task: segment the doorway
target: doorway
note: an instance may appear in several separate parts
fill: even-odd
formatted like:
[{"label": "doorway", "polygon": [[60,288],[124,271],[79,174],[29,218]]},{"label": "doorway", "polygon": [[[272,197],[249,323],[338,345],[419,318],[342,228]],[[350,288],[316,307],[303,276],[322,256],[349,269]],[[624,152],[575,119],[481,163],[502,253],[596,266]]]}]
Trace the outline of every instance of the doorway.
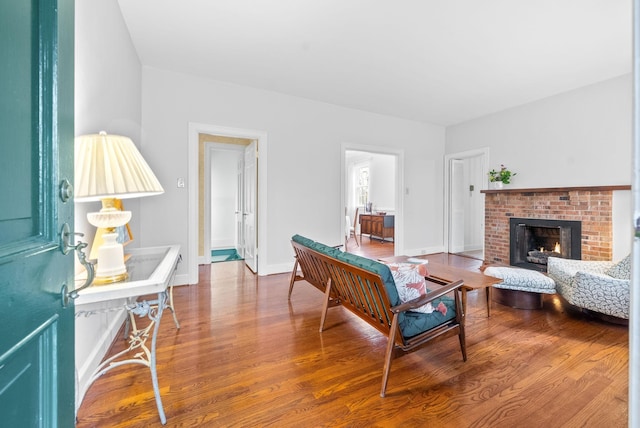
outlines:
[{"label": "doorway", "polygon": [[[212,262],[244,259],[245,254],[244,235],[244,171],[244,150],[251,144],[253,140],[226,137],[204,134],[199,135],[205,142],[204,184],[203,195],[204,208],[203,221],[204,231],[203,236],[203,262],[209,254]],[[228,141],[222,144],[221,140]]]},{"label": "doorway", "polygon": [[[403,221],[403,185],[401,173],[404,159],[402,150],[347,144],[343,144],[342,183],[342,228],[346,246],[345,250],[357,253],[363,250],[357,245],[365,246],[373,240],[389,246],[392,253],[396,254],[402,247],[403,237],[402,229]],[[361,240],[361,234],[359,216],[365,214],[385,213],[384,224],[392,223],[393,232],[386,226],[384,235],[378,232],[378,236],[363,235]],[[354,238],[349,238],[348,228],[355,225],[355,232],[358,236],[358,244]],[[347,218],[352,223],[347,225]]]},{"label": "doorway", "polygon": [[484,196],[480,191],[486,188],[487,179],[486,174],[488,162],[488,148],[483,149],[445,155],[445,216],[446,246],[447,252],[480,259],[484,259]]},{"label": "doorway", "polygon": [[[206,180],[204,172],[210,169],[205,167],[208,144],[213,150],[212,144],[235,144],[243,147],[242,173],[236,169],[233,186],[239,186],[237,180],[243,180],[242,199],[242,210],[237,209],[236,224],[241,226],[234,226],[234,230],[246,264],[254,273],[266,272],[263,262],[259,257],[258,244],[266,248],[266,235],[261,225],[266,224],[266,177],[267,169],[267,136],[265,132],[252,130],[230,128],[204,124],[189,123],[189,183],[194,183],[189,186],[189,212],[188,269],[189,283],[198,283],[198,264],[208,264],[211,260],[211,252],[210,195],[205,185]],[[258,168],[258,147],[261,153],[259,171]],[[208,208],[209,215],[204,214]]]}]

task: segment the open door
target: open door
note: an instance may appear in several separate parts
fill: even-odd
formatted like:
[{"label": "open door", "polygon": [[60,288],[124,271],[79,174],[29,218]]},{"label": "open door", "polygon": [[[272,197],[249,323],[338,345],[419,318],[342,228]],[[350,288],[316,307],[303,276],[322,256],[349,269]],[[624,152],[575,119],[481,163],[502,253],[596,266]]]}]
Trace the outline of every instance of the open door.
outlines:
[{"label": "open door", "polygon": [[245,149],[244,162],[243,216],[244,254],[245,263],[255,274],[257,271],[257,265],[258,249],[256,219],[257,207],[257,144],[255,140]]},{"label": "open door", "polygon": [[459,253],[464,251],[465,247],[465,226],[464,185],[464,161],[456,159],[450,159],[450,185],[451,193],[450,202],[450,214],[451,220],[449,226],[449,240],[451,253]]},{"label": "open door", "polygon": [[[73,223],[73,165],[74,119],[73,115],[74,89],[74,5],[72,0],[43,1],[4,0],[0,4],[0,50],[2,57],[0,68],[0,133],[4,141],[0,145],[0,178],[5,190],[0,208],[0,396],[0,425],[8,427],[73,427],[75,422],[74,331],[74,304],[66,299],[68,289],[74,289],[73,265],[75,253],[61,246],[61,230],[68,230]],[[73,233],[64,233],[73,245]]]},{"label": "open door", "polygon": [[482,259],[484,250],[484,195],[480,192],[486,187],[487,179],[487,160],[489,156],[489,148],[485,148],[466,152],[454,153],[445,156],[445,201],[446,205],[445,226],[447,241],[447,251],[451,253],[464,253],[468,256]]},{"label": "open door", "polygon": [[236,216],[236,238],[235,243],[236,249],[240,257],[245,258],[245,252],[243,216],[244,186],[244,155],[242,158],[238,159],[236,173],[236,208],[235,212]]}]

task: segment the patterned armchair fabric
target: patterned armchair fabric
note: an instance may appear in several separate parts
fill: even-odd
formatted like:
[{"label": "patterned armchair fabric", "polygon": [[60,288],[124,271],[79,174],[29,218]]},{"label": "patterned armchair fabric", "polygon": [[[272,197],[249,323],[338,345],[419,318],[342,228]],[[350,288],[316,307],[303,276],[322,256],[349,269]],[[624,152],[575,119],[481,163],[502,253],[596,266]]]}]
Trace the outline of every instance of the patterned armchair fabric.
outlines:
[{"label": "patterned armchair fabric", "polygon": [[619,318],[629,319],[629,315],[630,293],[629,294],[630,280],[615,278],[608,274],[618,264],[614,262],[573,260],[550,257],[548,261],[548,274],[556,283],[556,290],[572,305]]}]

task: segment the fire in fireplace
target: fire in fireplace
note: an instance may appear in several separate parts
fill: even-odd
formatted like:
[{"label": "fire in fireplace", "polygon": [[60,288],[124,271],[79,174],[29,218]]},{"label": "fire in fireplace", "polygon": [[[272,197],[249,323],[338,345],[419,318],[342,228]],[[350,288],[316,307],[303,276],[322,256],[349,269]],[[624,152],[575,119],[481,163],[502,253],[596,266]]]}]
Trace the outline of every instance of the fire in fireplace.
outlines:
[{"label": "fire in fireplace", "polygon": [[510,218],[510,265],[519,267],[546,272],[548,257],[558,257],[581,260],[581,221],[521,218]]}]

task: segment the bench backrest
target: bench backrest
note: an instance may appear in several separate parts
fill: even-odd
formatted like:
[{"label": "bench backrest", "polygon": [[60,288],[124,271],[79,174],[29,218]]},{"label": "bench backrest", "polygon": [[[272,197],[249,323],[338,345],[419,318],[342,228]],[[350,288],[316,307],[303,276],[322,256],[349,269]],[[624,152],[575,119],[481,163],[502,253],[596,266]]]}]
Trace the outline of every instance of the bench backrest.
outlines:
[{"label": "bench backrest", "polygon": [[[392,305],[383,280],[380,275],[334,258],[327,266],[331,280],[332,290],[343,306],[347,308],[385,335],[389,335],[393,314],[390,309]],[[398,333],[397,337],[402,336]]]},{"label": "bench backrest", "polygon": [[[331,282],[331,296],[342,305],[357,315],[385,335],[389,335],[393,314],[390,309],[393,305],[397,305],[399,301],[391,273],[386,265],[348,253],[344,253],[338,250],[325,252],[326,246],[313,248],[314,241],[303,242],[294,236],[292,244],[302,271],[306,280],[325,292],[329,278]],[[396,338],[401,342],[402,334],[397,334]],[[358,263],[370,269],[355,265]],[[392,286],[391,293],[387,290]],[[377,269],[380,273],[372,272]]]},{"label": "bench backrest", "polygon": [[341,251],[332,247],[329,247],[299,235],[295,235],[292,239],[292,243],[298,265],[304,276],[304,280],[310,283],[324,293],[326,288],[329,277],[326,268],[321,260],[315,257],[314,253],[307,251],[313,249],[317,252],[327,254],[334,254]]}]

